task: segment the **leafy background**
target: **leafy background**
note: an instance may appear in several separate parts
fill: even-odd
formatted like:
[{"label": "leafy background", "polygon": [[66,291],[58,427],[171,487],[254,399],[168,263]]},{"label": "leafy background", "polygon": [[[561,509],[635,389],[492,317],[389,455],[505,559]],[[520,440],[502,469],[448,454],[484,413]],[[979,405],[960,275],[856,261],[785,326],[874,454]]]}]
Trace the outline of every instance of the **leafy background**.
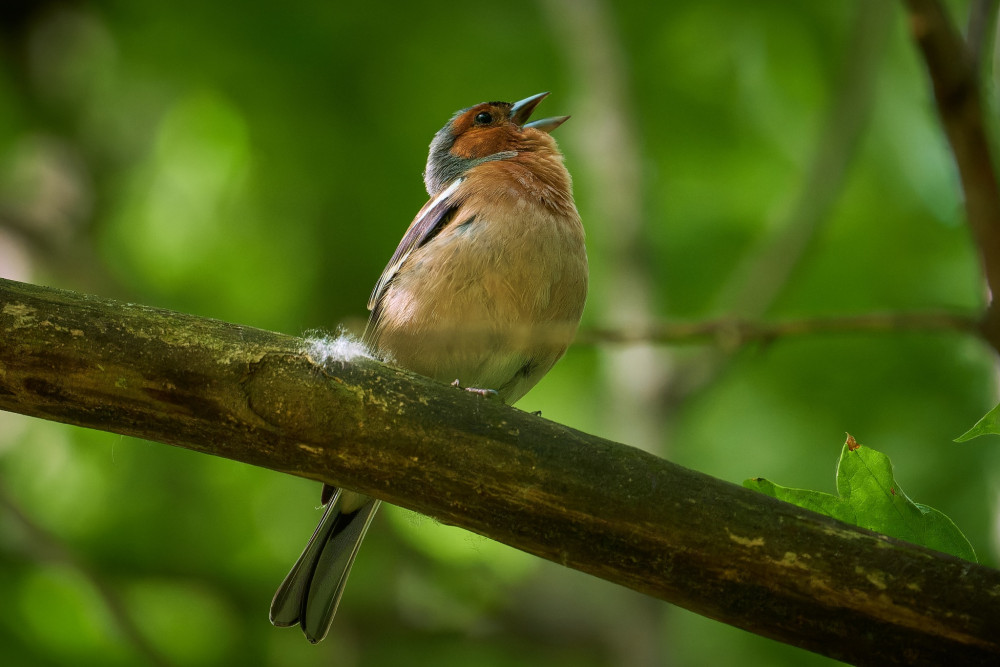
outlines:
[{"label": "leafy background", "polygon": [[[544,0],[523,4],[398,3],[372,11],[357,3],[47,1],[3,3],[0,23],[0,274],[286,332],[363,325],[368,292],[425,195],[420,177],[430,137],[458,107],[552,90],[539,113],[574,115],[556,134],[566,154],[589,239],[593,286],[584,325],[632,331],[649,321],[705,319],[735,313],[772,318],[983,306],[984,291],[950,156],[936,122],[924,72],[895,3],[684,0],[668,3]],[[318,646],[266,622],[269,599],[318,519],[318,484],[161,445],[0,413],[0,663],[24,665],[234,664],[443,665],[805,665],[829,662],[394,508],[379,513],[360,556],[330,638]],[[952,442],[996,402],[995,358],[984,345],[962,333],[815,334],[755,345],[665,346],[579,344],[519,406],[581,429],[653,451],[734,483],[754,475],[829,492],[845,430],[890,456],[909,495],[952,516],[986,565],[997,565],[1000,451],[989,436],[961,445]]]}]

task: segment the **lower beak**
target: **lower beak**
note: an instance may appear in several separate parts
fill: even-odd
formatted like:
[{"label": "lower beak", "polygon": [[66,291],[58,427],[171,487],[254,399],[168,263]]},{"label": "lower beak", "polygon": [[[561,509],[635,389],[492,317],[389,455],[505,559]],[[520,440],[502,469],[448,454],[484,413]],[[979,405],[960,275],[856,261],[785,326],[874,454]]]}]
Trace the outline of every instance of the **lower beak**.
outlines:
[{"label": "lower beak", "polygon": [[523,128],[535,128],[549,133],[570,118],[570,116],[566,116],[552,117],[533,121],[524,125]]},{"label": "lower beak", "polygon": [[568,120],[569,116],[563,116],[540,119],[529,123],[527,122],[536,106],[550,93],[544,92],[529,97],[514,103],[511,108],[510,115],[511,121],[522,128],[532,128],[548,132],[550,132]]}]

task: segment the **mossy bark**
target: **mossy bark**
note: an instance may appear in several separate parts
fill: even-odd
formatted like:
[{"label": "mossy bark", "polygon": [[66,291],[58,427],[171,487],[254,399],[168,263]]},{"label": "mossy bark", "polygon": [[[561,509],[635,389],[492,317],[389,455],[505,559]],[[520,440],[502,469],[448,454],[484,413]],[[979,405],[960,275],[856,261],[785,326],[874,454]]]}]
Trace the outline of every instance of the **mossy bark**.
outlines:
[{"label": "mossy bark", "polygon": [[605,440],[366,358],[318,364],[303,339],[204,318],[0,279],[0,409],[162,442],[355,489],[759,634],[856,664],[997,664],[1000,659],[1000,572],[848,525],[674,464],[634,448]]}]

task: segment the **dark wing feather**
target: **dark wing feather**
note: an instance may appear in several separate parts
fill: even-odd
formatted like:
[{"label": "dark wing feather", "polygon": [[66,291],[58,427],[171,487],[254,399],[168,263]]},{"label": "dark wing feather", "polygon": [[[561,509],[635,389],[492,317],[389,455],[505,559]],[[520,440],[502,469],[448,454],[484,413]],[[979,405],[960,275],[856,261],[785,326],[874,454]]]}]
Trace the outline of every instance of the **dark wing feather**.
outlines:
[{"label": "dark wing feather", "polygon": [[377,282],[369,301],[368,308],[374,314],[386,288],[411,252],[424,244],[431,239],[449,222],[458,206],[454,195],[463,179],[458,178],[422,208],[408,228],[396,250]]}]

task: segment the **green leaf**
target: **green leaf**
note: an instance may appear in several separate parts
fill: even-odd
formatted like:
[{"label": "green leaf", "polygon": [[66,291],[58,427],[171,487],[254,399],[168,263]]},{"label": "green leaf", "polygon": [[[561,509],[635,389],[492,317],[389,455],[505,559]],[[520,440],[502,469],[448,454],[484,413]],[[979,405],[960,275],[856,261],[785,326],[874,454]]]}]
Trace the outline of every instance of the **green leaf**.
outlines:
[{"label": "green leaf", "polygon": [[955,439],[956,442],[965,442],[981,435],[992,434],[1000,435],[1000,403],[978,421],[975,425],[962,435]]},{"label": "green leaf", "polygon": [[855,525],[957,556],[978,563],[973,547],[950,518],[935,509],[913,502],[902,490],[894,477],[891,462],[887,456],[873,449],[859,446],[850,438],[842,451],[837,473],[837,486],[839,497],[816,491],[783,487],[761,478],[746,480],[743,485],[771,496]]},{"label": "green leaf", "polygon": [[855,514],[849,503],[833,495],[816,491],[779,486],[764,478],[754,478],[743,482],[744,487],[756,490],[776,498],[837,519],[849,523],[857,525]]}]

